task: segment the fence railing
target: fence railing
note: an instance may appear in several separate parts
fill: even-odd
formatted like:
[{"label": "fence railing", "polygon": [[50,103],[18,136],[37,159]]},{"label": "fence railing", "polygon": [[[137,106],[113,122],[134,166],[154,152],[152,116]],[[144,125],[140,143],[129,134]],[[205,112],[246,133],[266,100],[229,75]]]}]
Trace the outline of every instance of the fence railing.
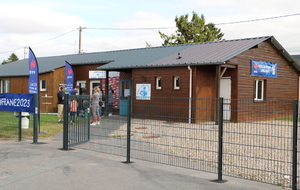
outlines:
[{"label": "fence railing", "polygon": [[[258,181],[295,189],[299,188],[299,168],[300,164],[297,158],[300,152],[297,146],[299,141],[298,128],[298,101],[270,101],[256,102],[252,100],[204,99],[191,99],[192,105],[190,106],[188,98],[176,98],[160,97],[149,100],[137,100],[136,97],[132,97],[128,108],[129,112],[128,116],[120,116],[102,117],[100,126],[90,126],[90,138],[87,143],[73,145],[80,148],[123,156],[128,163],[132,159],[138,159],[181,167],[215,173],[221,181],[223,175]],[[14,125],[20,119],[11,112],[5,113],[1,112],[0,118],[8,117],[1,122],[0,128],[4,125]],[[57,124],[56,115],[53,120],[49,121],[50,125]],[[30,117],[29,131],[32,127],[32,118]]]},{"label": "fence railing", "polygon": [[192,99],[192,106],[189,106],[189,98],[160,97],[149,100],[138,100],[132,96],[129,118],[124,116],[104,117],[101,121],[101,125],[97,127],[91,127],[91,141],[78,146],[87,149],[119,155],[126,157],[126,162],[130,162],[132,158],[193,169],[216,173],[221,181],[223,175],[236,177],[268,183],[294,189],[299,186],[299,165],[297,158],[300,149],[296,147],[299,141],[297,132],[298,126],[298,101],[270,101],[256,102],[252,100],[206,99]]}]

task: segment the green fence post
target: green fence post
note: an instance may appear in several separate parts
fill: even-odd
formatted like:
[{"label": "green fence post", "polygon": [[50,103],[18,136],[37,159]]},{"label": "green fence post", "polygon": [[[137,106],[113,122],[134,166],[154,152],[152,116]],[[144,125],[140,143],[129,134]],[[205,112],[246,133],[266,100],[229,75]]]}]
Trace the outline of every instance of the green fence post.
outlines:
[{"label": "green fence post", "polygon": [[123,163],[131,163],[130,158],[130,144],[131,138],[130,140],[131,134],[131,96],[128,96],[128,104],[127,111],[128,109],[127,113],[128,111],[127,116],[127,154],[126,161]]},{"label": "green fence post", "polygon": [[294,100],[293,105],[293,139],[293,144],[292,151],[293,149],[292,172],[292,190],[296,190],[297,188],[297,147],[298,125],[298,100]]},{"label": "green fence post", "polygon": [[69,94],[65,94],[64,99],[63,116],[63,147],[62,149],[64,150],[68,150],[69,149],[68,144],[68,106]]},{"label": "green fence post", "polygon": [[18,117],[19,122],[18,137],[18,141],[21,141],[22,139],[22,117],[21,119],[22,115],[20,111]]}]

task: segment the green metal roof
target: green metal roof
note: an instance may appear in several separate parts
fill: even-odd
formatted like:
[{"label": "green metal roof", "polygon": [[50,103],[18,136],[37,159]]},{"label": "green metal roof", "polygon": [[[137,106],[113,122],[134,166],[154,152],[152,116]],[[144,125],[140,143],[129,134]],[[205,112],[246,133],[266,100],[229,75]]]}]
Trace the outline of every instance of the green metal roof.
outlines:
[{"label": "green metal roof", "polygon": [[[53,71],[55,69],[65,66],[65,61],[68,61],[72,65],[82,65],[99,64],[103,63],[104,65],[97,68],[102,70],[119,71],[124,69],[158,67],[167,67],[191,65],[225,64],[226,61],[242,53],[264,41],[269,40],[278,50],[283,50],[283,54],[287,60],[294,64],[295,68],[300,71],[300,63],[286,52],[274,37],[270,36],[264,36],[264,37],[237,39],[238,40],[229,40],[191,44],[186,44],[170,46],[165,46],[124,50],[78,54],[47,57],[38,57],[37,59],[39,66],[39,73],[45,73]],[[28,59],[25,59],[4,65],[0,65],[0,77],[23,76],[28,76]]]}]

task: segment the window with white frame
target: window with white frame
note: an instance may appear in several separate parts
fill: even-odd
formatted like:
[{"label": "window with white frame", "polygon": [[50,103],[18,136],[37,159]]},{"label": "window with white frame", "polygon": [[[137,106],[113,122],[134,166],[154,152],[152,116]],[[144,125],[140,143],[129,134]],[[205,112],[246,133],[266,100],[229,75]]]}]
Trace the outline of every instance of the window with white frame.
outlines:
[{"label": "window with white frame", "polygon": [[264,100],[264,91],[265,81],[263,80],[255,80],[255,99],[253,100],[257,101],[261,101]]},{"label": "window with white frame", "polygon": [[156,77],[156,88],[157,90],[161,90],[162,88],[161,81],[162,83],[162,77]]},{"label": "window with white frame", "polygon": [[40,91],[46,91],[46,79],[41,79],[40,82]]},{"label": "window with white frame", "polygon": [[178,76],[176,76],[172,79],[174,80],[173,87],[173,88],[177,90],[180,89],[180,77]]},{"label": "window with white frame", "polygon": [[9,93],[9,80],[1,80],[1,93]]}]

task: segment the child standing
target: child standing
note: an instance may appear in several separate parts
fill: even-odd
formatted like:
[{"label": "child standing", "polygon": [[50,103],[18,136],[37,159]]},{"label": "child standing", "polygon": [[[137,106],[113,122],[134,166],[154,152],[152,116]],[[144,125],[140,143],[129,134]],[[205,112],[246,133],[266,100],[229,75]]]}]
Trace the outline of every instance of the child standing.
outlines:
[{"label": "child standing", "polygon": [[78,101],[77,103],[76,97],[72,97],[72,99],[70,103],[70,115],[71,119],[70,123],[73,124],[75,120],[75,117],[77,113]]}]

